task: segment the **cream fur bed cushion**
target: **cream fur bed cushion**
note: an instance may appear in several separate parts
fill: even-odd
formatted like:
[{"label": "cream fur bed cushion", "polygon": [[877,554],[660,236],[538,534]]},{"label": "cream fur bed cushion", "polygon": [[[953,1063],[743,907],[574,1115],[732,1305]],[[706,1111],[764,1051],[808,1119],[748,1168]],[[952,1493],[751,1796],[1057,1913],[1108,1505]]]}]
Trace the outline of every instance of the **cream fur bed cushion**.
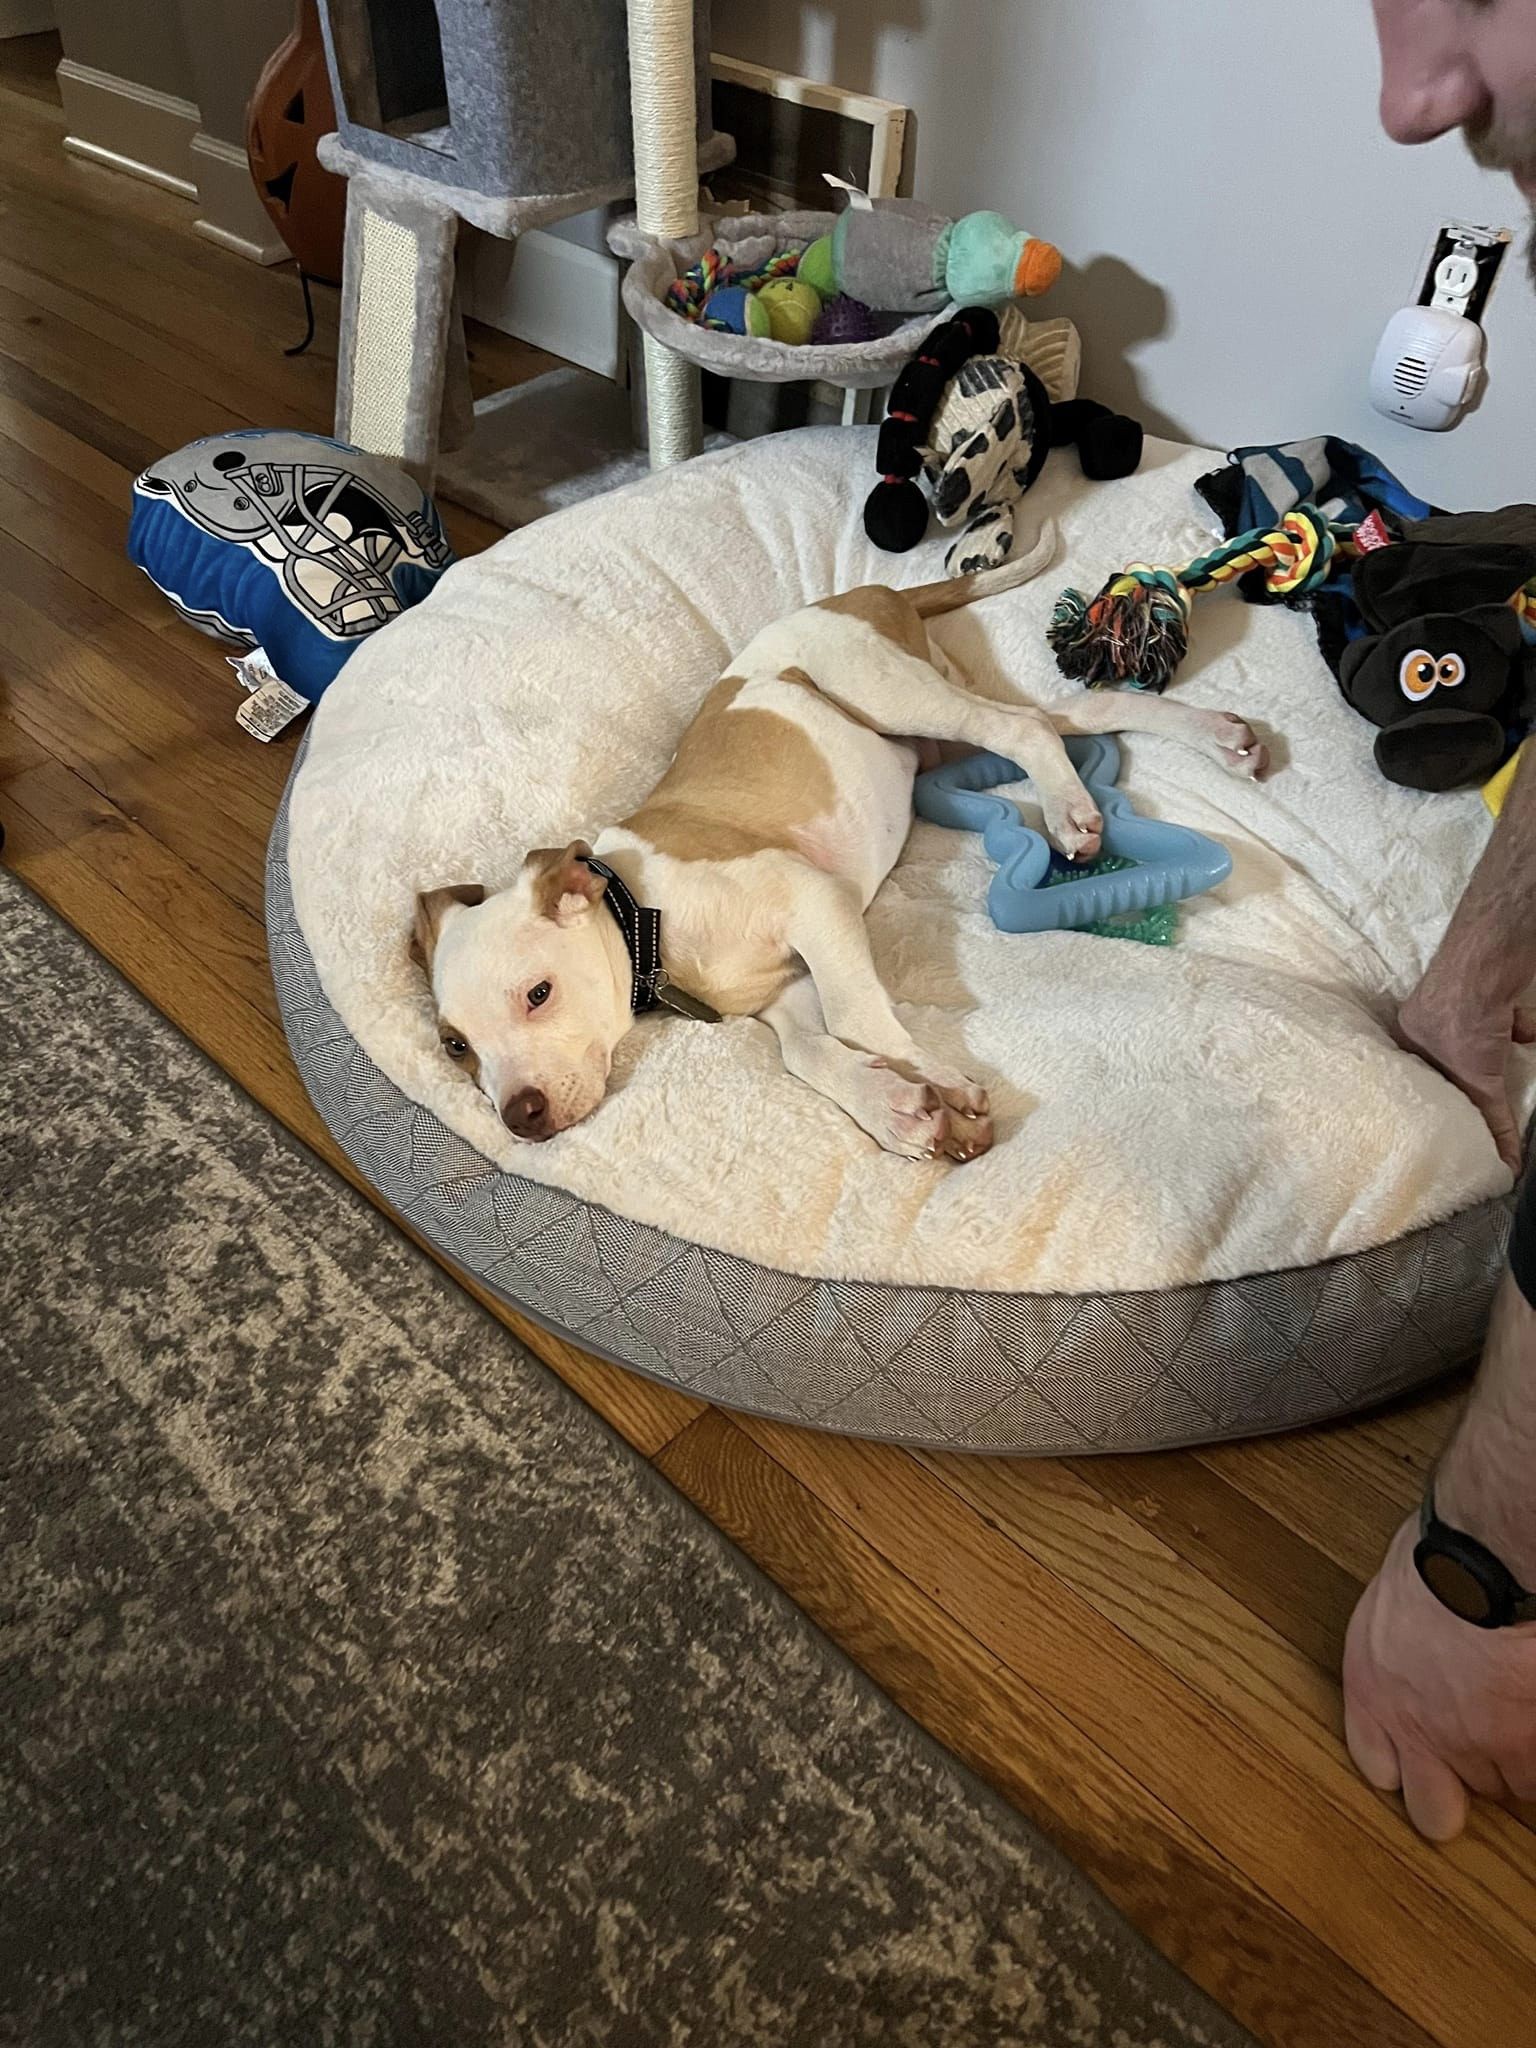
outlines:
[{"label": "cream fur bed cushion", "polygon": [[[858,514],[872,474],[873,432],[826,429],[782,436],[708,458],[539,523],[450,572],[430,600],[360,648],[320,704],[292,800],[290,850],[295,909],[327,996],[363,1050],[404,1091],[500,1165],[690,1240],[815,1277],[1031,1291],[1142,1290],[1298,1266],[1374,1246],[1508,1187],[1485,1125],[1454,1088],[1393,1046],[1387,1021],[1430,955],[1490,829],[1477,794],[1419,796],[1388,785],[1373,768],[1370,730],[1344,705],[1301,616],[1220,596],[1200,601],[1179,696],[1247,713],[1275,735],[1278,772],[1256,787],[1166,740],[1128,740],[1122,781],[1142,810],[1219,835],[1235,856],[1229,883],[1186,906],[1171,950],[1076,935],[1003,936],[983,909],[990,866],[971,837],[920,823],[868,918],[878,964],[912,1031],[991,1085],[1000,1141],[986,1159],[961,1169],[886,1156],[834,1107],[785,1074],[766,1026],[643,1019],[620,1050],[612,1094],[588,1123],[541,1147],[519,1144],[438,1050],[426,988],[406,949],[416,889],[454,880],[509,881],[528,846],[594,833],[648,791],[709,684],[759,625],[814,598],[867,581],[915,583],[943,574],[941,542],[893,559],[867,544]],[[1054,514],[1064,535],[1058,563],[1031,586],[939,622],[936,634],[982,693],[1047,699],[1069,691],[1043,641],[1053,594],[1068,580],[1093,590],[1124,559],[1182,560],[1209,532],[1191,483],[1217,457],[1153,441],[1139,475],[1107,486],[1084,483],[1071,455],[1053,457],[1024,522]]]}]

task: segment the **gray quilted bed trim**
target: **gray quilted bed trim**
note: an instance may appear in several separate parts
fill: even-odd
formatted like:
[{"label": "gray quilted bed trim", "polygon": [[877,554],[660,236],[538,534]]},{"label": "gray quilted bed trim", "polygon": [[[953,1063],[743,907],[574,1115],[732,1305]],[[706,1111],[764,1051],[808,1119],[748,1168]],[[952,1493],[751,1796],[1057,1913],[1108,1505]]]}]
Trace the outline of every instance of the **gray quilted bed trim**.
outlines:
[{"label": "gray quilted bed trim", "polygon": [[286,794],[267,856],[267,920],[274,979],[292,1052],[314,1103],[342,1148],[387,1202],[454,1262],[526,1315],[591,1352],[711,1402],[829,1431],[984,1453],[1051,1455],[1152,1450],[1279,1430],[1349,1414],[1415,1387],[1475,1357],[1506,1251],[1513,1197],[1493,1200],[1373,1250],[1304,1268],[1156,1292],[1089,1295],[982,1293],[804,1278],[682,1240],[566,1193],[503,1172],[398,1090],[357,1045],[327,1000],[295,917],[288,878]]}]

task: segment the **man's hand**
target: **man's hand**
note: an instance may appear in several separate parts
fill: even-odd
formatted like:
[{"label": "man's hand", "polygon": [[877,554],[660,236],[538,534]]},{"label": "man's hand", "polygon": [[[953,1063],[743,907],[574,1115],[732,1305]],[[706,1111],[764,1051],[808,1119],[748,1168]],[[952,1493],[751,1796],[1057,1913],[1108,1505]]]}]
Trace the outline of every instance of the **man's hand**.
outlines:
[{"label": "man's hand", "polygon": [[1464,1092],[1485,1117],[1503,1159],[1513,1173],[1520,1172],[1523,1151],[1508,1088],[1507,1065],[1512,1045],[1536,1044],[1536,1013],[1508,1003],[1486,1003],[1479,990],[1433,970],[1400,1008],[1396,1033],[1403,1047],[1428,1061]]},{"label": "man's hand", "polygon": [[1366,1780],[1381,1791],[1402,1790],[1410,1821],[1428,1839],[1444,1843],[1462,1832],[1470,1794],[1536,1800],[1536,1623],[1490,1632],[1461,1621],[1436,1600],[1419,1578],[1411,1559],[1417,1536],[1416,1518],[1399,1528],[1380,1570],[1362,1597],[1351,1620],[1344,1656],[1345,1731],[1350,1753]]}]

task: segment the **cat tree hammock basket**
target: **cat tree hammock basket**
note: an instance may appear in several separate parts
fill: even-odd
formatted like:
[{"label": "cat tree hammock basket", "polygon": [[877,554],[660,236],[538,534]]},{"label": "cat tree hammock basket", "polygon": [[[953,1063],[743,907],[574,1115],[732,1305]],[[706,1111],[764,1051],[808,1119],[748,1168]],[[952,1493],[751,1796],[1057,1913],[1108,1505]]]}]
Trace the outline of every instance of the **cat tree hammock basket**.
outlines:
[{"label": "cat tree hammock basket", "polygon": [[667,289],[712,247],[726,254],[745,248],[760,262],[765,239],[771,238],[773,254],[800,249],[833,230],[837,217],[833,212],[808,211],[721,218],[694,236],[675,241],[646,234],[632,218],[617,222],[608,235],[610,248],[630,261],[623,288],[624,307],[647,339],[700,369],[747,381],[775,383],[820,379],[846,389],[875,389],[892,383],[929,329],[953,313],[954,307],[914,314],[885,335],[868,341],[794,346],[772,339],[720,331],[684,317],[667,304]]}]

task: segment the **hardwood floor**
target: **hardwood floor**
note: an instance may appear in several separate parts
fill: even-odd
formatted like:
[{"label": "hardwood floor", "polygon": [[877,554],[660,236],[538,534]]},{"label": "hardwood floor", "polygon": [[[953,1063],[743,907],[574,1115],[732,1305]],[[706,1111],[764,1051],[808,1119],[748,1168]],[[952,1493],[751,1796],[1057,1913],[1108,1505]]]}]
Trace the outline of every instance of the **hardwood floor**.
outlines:
[{"label": "hardwood floor", "polygon": [[[1299,2048],[1515,2048],[1536,2038],[1536,1838],[1519,1815],[1482,1808],[1461,1844],[1432,1851],[1354,1777],[1340,1744],[1336,1663],[1351,1602],[1419,1485],[1456,1406],[1456,1389],[1344,1428],[1190,1454],[1035,1464],[917,1455],[729,1416],[595,1361],[488,1303],[551,1366],[729,1534],[907,1710],[1053,1837],[1156,1943],[1264,2041]],[[219,650],[181,625],[121,552],[131,475],[158,452],[225,425],[329,426],[335,298],[320,293],[321,338],[307,357],[282,357],[303,324],[292,271],[263,271],[193,236],[183,201],[62,153],[50,38],[0,43],[0,811],[9,835],[3,858],[259,1101],[354,1182],[289,1063],[268,974],[261,918],[264,838],[293,754],[291,734],[266,749],[241,735]],[[534,352],[482,330],[475,338],[476,377],[501,385],[543,366]],[[489,544],[496,529],[450,506],[445,515],[461,552]]]}]

